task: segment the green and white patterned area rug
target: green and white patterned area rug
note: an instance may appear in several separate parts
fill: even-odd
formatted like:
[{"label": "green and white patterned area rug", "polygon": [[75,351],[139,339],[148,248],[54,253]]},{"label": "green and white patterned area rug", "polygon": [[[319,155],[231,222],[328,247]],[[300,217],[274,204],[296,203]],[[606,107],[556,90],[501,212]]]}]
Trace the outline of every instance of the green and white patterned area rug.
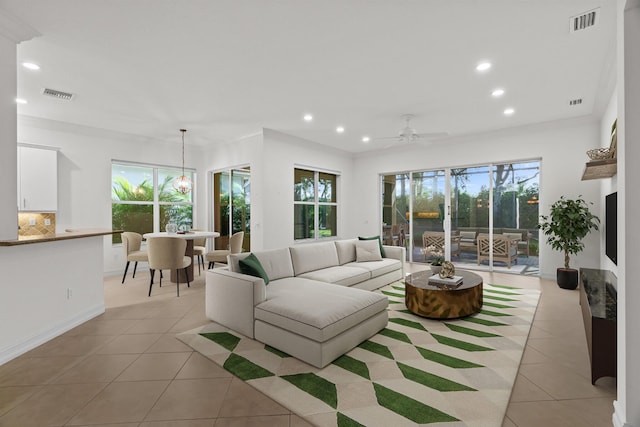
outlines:
[{"label": "green and white patterned area rug", "polygon": [[404,284],[399,282],[379,290],[390,298],[388,327],[321,370],[315,368],[284,353],[216,324],[212,324],[177,335],[179,339],[311,423],[320,426],[413,426],[420,425],[456,427],[465,426],[501,426],[539,299],[540,291],[484,284],[483,310],[476,315],[454,320],[428,320],[408,312],[404,304]]}]

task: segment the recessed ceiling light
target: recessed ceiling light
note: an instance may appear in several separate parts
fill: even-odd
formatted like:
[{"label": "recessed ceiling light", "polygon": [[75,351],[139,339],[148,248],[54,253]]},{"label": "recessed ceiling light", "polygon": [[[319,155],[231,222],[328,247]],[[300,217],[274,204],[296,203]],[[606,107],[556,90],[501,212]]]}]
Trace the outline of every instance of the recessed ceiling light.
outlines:
[{"label": "recessed ceiling light", "polygon": [[370,141],[370,137],[368,136],[364,136],[362,139],[363,143],[364,141],[365,143]]},{"label": "recessed ceiling light", "polygon": [[503,113],[508,116],[511,115],[513,115],[515,111],[513,108],[509,108],[505,109]]},{"label": "recessed ceiling light", "polygon": [[497,88],[493,90],[491,94],[494,97],[501,97],[505,93],[504,89],[500,88]]},{"label": "recessed ceiling light", "polygon": [[304,121],[309,122],[311,122],[313,120],[313,116],[310,114],[305,114],[303,117]]},{"label": "recessed ceiling light", "polygon": [[336,132],[338,133],[342,133],[346,130],[345,129],[343,126],[339,126],[336,128]]},{"label": "recessed ceiling light", "polygon": [[27,101],[25,99],[17,98],[16,98],[15,102],[19,104],[27,104]]},{"label": "recessed ceiling light", "polygon": [[480,63],[476,66],[476,70],[479,71],[485,71],[489,69],[492,65],[490,62],[486,61]]},{"label": "recessed ceiling light", "polygon": [[23,62],[22,65],[25,69],[26,68],[30,70],[39,70],[40,68],[40,66],[34,63],[28,62]]}]

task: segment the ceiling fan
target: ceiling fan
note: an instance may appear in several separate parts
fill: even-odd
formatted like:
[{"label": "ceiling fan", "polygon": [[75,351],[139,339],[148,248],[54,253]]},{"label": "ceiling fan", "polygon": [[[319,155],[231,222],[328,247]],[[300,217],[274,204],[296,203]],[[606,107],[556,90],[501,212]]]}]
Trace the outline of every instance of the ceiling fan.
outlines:
[{"label": "ceiling fan", "polygon": [[418,133],[410,124],[411,120],[415,117],[413,114],[404,114],[402,117],[406,125],[400,130],[396,136],[372,138],[373,141],[385,141],[394,140],[399,143],[413,143],[423,139],[429,139],[443,137],[449,134],[445,132]]}]

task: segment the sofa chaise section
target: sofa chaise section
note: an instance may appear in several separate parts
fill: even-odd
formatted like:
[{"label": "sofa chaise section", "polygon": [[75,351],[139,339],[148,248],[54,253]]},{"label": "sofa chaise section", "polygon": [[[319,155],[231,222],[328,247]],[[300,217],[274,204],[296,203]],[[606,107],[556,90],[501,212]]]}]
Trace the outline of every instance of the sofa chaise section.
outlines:
[{"label": "sofa chaise section", "polygon": [[285,278],[269,284],[269,298],[255,307],[255,335],[258,340],[318,367],[323,367],[385,327],[388,319],[387,309],[388,299],[382,295],[357,289],[300,278]]}]

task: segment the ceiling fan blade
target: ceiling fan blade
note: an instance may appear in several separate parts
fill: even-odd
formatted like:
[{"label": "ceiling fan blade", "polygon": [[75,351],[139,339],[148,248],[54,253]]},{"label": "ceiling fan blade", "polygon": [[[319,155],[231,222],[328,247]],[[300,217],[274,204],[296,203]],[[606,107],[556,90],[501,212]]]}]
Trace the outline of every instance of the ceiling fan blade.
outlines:
[{"label": "ceiling fan blade", "polygon": [[449,133],[447,132],[433,132],[429,133],[422,133],[416,134],[417,137],[422,138],[436,138],[445,137],[449,135]]},{"label": "ceiling fan blade", "polygon": [[400,137],[396,136],[392,136],[388,137],[381,137],[371,138],[371,141],[383,141],[396,140]]}]

